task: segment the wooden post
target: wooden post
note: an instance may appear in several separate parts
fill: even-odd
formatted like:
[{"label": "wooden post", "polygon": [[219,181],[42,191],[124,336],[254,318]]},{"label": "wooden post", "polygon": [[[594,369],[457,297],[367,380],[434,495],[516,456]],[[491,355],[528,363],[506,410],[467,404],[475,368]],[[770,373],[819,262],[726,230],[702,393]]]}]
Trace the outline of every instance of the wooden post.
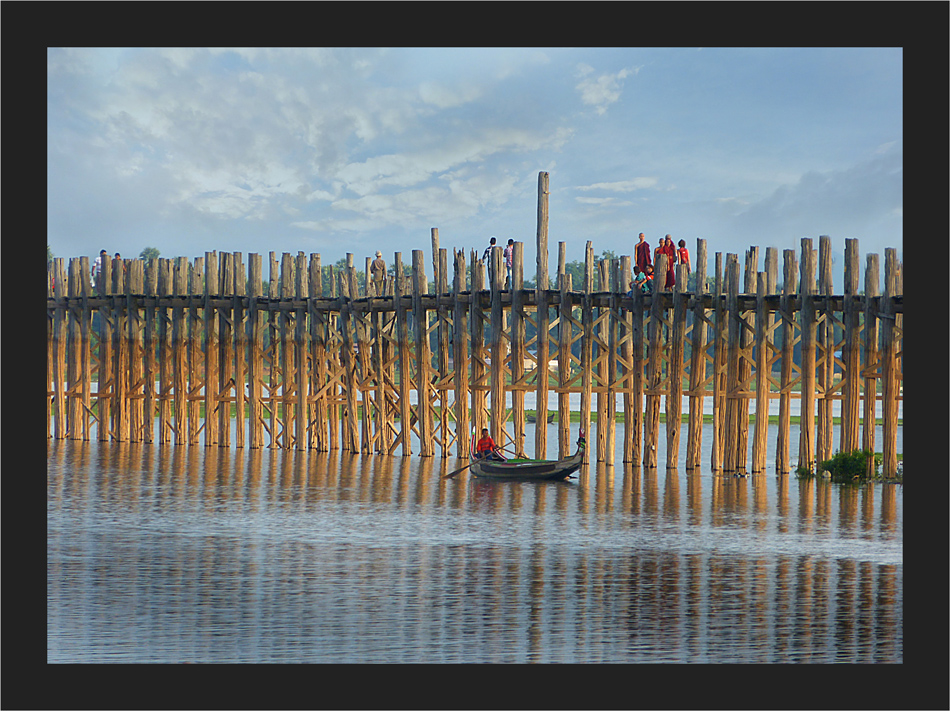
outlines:
[{"label": "wooden post", "polygon": [[[130,425],[130,441],[135,442],[142,442],[144,438],[143,427],[144,381],[152,374],[143,372],[144,360],[143,348],[142,317],[138,295],[144,294],[144,264],[141,259],[130,260],[129,277],[126,286],[126,291],[128,314],[128,337],[130,349],[130,385],[129,389],[130,403],[129,409]],[[88,347],[83,338],[84,346]]]},{"label": "wooden post", "polygon": [[144,366],[143,401],[143,442],[152,443],[154,439],[155,392],[155,380],[157,372],[155,347],[156,341],[156,306],[158,287],[159,262],[158,258],[150,258],[145,265],[143,291],[145,296],[144,315],[143,354]]},{"label": "wooden post", "polygon": [[[247,369],[246,365],[247,351],[246,311],[243,303],[247,293],[246,273],[241,252],[235,252],[233,256],[232,316],[233,320],[234,356],[233,384],[235,407],[236,447],[241,448],[245,446],[247,387]],[[230,420],[230,402],[227,408]]]},{"label": "wooden post", "polygon": [[202,427],[201,412],[203,396],[199,394],[204,385],[201,350],[201,332],[202,328],[199,313],[202,302],[204,279],[204,257],[195,257],[190,273],[187,317],[188,341],[188,391],[186,400],[187,418],[187,440],[190,446],[199,444]]},{"label": "wooden post", "polygon": [[501,447],[505,444],[506,401],[504,376],[505,346],[503,338],[504,327],[501,294],[504,284],[506,271],[503,263],[501,249],[496,246],[492,250],[490,259],[492,260],[491,279],[491,337],[490,346],[491,368],[490,372],[491,404],[490,432],[493,440]]},{"label": "wooden post", "polygon": [[81,288],[80,283],[79,260],[72,257],[69,261],[67,292],[71,306],[66,311],[67,316],[66,379],[67,433],[69,439],[81,441],[84,437],[84,430],[82,424],[82,402],[80,393],[82,386],[81,372],[82,334],[80,327],[81,311],[76,304],[80,297]]},{"label": "wooden post", "polygon": [[91,363],[92,359],[91,350],[91,321],[92,317],[89,302],[91,294],[91,280],[88,258],[84,256],[79,259],[80,280],[81,312],[80,330],[82,342],[81,356],[81,378],[82,388],[81,401],[82,407],[81,424],[84,441],[89,441],[91,437],[91,392],[92,380]]},{"label": "wooden post", "polygon": [[263,294],[262,265],[261,255],[257,253],[248,253],[248,302],[249,350],[248,355],[249,401],[248,444],[251,449],[263,448],[263,424],[262,383],[264,352],[263,343],[264,315],[261,309],[261,298]]},{"label": "wooden post", "polygon": [[841,413],[840,451],[847,453],[859,450],[859,413],[861,376],[860,363],[859,310],[857,306],[857,297],[859,285],[859,261],[858,244],[856,239],[845,239],[844,295],[843,312],[844,338],[843,356],[844,366],[844,386]]},{"label": "wooden post", "polygon": [[124,261],[120,258],[114,258],[112,271],[113,283],[114,324],[113,335],[114,368],[113,373],[114,431],[116,440],[120,442],[129,442],[128,391],[128,365],[129,361],[127,331],[127,314],[125,294],[125,285],[126,279]]},{"label": "wooden post", "polygon": [[434,455],[431,385],[431,351],[429,340],[428,312],[422,302],[422,298],[428,291],[428,285],[425,274],[424,255],[423,250],[413,250],[413,289],[414,333],[416,365],[417,417],[419,425],[420,447],[420,456],[428,457]]},{"label": "wooden post", "polygon": [[715,305],[714,351],[712,412],[713,416],[713,438],[711,454],[711,467],[713,471],[721,471],[723,466],[725,439],[725,394],[726,388],[725,341],[727,332],[726,313],[723,292],[724,286],[722,253],[717,252],[715,258],[715,279],[714,283]]},{"label": "wooden post", "polygon": [[819,393],[816,450],[818,462],[826,461],[832,457],[833,425],[833,411],[831,393],[833,386],[834,360],[834,323],[832,317],[833,313],[828,298],[832,293],[832,271],[831,244],[829,236],[819,236],[819,294],[826,298],[821,299],[822,309],[821,326],[818,332],[819,346],[822,355],[818,362],[817,384]]},{"label": "wooden post", "polygon": [[405,289],[405,278],[401,258],[401,253],[396,252],[394,261],[395,265],[395,291],[394,302],[396,313],[398,361],[399,375],[399,392],[400,434],[397,441],[401,443],[401,451],[403,456],[411,456],[411,415],[409,394],[411,386],[410,377],[410,353],[407,318],[407,314],[402,306],[402,301],[401,297]]},{"label": "wooden post", "polygon": [[663,281],[667,272],[667,257],[662,253],[658,258],[655,271],[654,290],[651,297],[650,320],[648,330],[649,343],[647,365],[646,413],[644,431],[644,444],[643,467],[656,469],[658,462],[657,444],[658,440],[662,374],[662,361],[661,357],[662,339],[663,299],[661,292]]},{"label": "wooden post", "polygon": [[[609,347],[611,310],[608,305],[608,309],[598,308],[594,323],[594,344],[596,348],[594,352],[594,363],[597,374],[596,400],[598,413],[596,447],[598,461],[606,461],[608,447],[610,412],[608,406],[610,371],[609,362],[613,360],[613,355]],[[608,260],[598,260],[599,291],[610,292],[610,282],[608,276]],[[611,449],[614,442],[610,441]]]},{"label": "wooden post", "polygon": [[[218,390],[216,401],[218,424],[218,446],[231,447],[231,408],[234,374],[233,314],[231,308],[223,306],[218,311]],[[232,253],[221,253],[219,255],[219,274],[218,295],[224,299],[233,296],[234,274],[234,262]]]},{"label": "wooden post", "polygon": [[[438,248],[438,270],[435,276],[436,291],[438,302],[437,310],[438,340],[439,351],[438,356],[438,374],[439,428],[441,447],[441,454],[443,458],[448,456],[448,451],[451,444],[449,422],[450,407],[448,394],[451,386],[451,372],[449,364],[450,356],[450,345],[452,324],[449,315],[449,310],[443,305],[443,296],[448,294],[447,271],[447,250]],[[438,230],[433,227],[433,236],[436,244],[438,240]]]},{"label": "wooden post", "polygon": [[[593,350],[593,308],[592,303],[594,258],[592,242],[588,240],[585,250],[585,265],[581,325],[582,329],[581,352],[582,388],[580,408],[580,429],[589,439],[591,432]],[[590,463],[590,447],[584,451],[584,463]]]},{"label": "wooden post", "polygon": [[329,452],[329,445],[327,433],[328,397],[326,339],[327,322],[326,311],[318,305],[317,300],[323,298],[323,277],[321,254],[310,254],[310,274],[309,285],[310,301],[308,307],[310,319],[311,367],[311,397],[315,398],[312,405],[311,446],[319,452]]},{"label": "wooden post", "polygon": [[[296,425],[295,448],[302,451],[308,449],[309,406],[308,408],[310,375],[307,367],[309,350],[307,323],[307,301],[309,294],[309,276],[306,255],[299,251],[296,259],[295,282],[296,299],[295,320],[296,376]],[[239,409],[239,419],[241,414]]]},{"label": "wooden post", "polygon": [[766,470],[767,435],[769,422],[770,357],[768,318],[765,299],[768,288],[767,272],[759,272],[757,280],[756,307],[756,334],[755,338],[756,348],[755,358],[756,398],[756,409],[752,456],[752,473],[760,473]]},{"label": "wooden post", "polygon": [[206,446],[218,446],[218,417],[217,413],[218,401],[218,359],[219,355],[218,326],[215,310],[212,299],[218,288],[218,256],[216,252],[205,252],[204,311],[203,310],[205,341],[205,394],[205,422],[204,426]]},{"label": "wooden post", "polygon": [[68,316],[66,304],[67,288],[66,275],[63,258],[53,258],[55,279],[54,294],[56,304],[53,329],[54,357],[53,381],[54,385],[54,438],[60,440],[67,438],[67,394],[68,388],[66,367]]},{"label": "wooden post", "polygon": [[867,254],[865,278],[864,342],[864,389],[862,449],[875,452],[877,384],[877,375],[879,355],[878,350],[878,342],[879,332],[877,315],[880,277],[878,254]]},{"label": "wooden post", "polygon": [[687,300],[685,294],[687,284],[688,272],[685,264],[678,264],[675,268],[675,281],[673,295],[673,318],[671,328],[671,343],[668,371],[669,392],[666,402],[666,414],[667,448],[666,465],[668,469],[677,469],[681,424],[682,402],[683,390],[682,386],[683,378]]},{"label": "wooden post", "polygon": [[[343,301],[340,318],[340,326],[342,334],[342,357],[344,377],[345,405],[345,421],[343,431],[343,442],[341,447],[344,451],[359,452],[359,447],[357,443],[358,421],[357,417],[359,384],[357,376],[355,345],[355,327],[352,308],[353,288],[356,280],[351,278],[353,267],[349,265],[345,271],[340,273],[340,284]],[[351,261],[352,255],[348,255],[348,261]]]},{"label": "wooden post", "polygon": [[613,466],[615,461],[616,423],[616,400],[618,333],[620,318],[620,293],[622,289],[619,278],[619,260],[615,259],[605,260],[608,270],[608,279],[606,283],[610,291],[609,304],[605,321],[607,329],[605,342],[607,346],[605,408],[606,423],[604,429],[604,461],[609,466]]},{"label": "wooden post", "polygon": [[740,408],[740,346],[742,323],[738,305],[739,267],[736,254],[727,254],[726,277],[728,324],[728,337],[726,351],[726,411],[725,442],[723,464],[723,472],[736,472],[742,465],[739,460],[741,415]]},{"label": "wooden post", "polygon": [[[511,341],[509,369],[511,373],[512,389],[512,414],[514,434],[514,451],[518,457],[525,457],[525,392],[523,384],[524,379],[525,339],[523,276],[523,243],[518,241],[513,244],[512,263],[512,273],[510,289],[511,301]],[[541,426],[540,422],[535,426]]]},{"label": "wooden post", "polygon": [[897,354],[899,350],[895,311],[892,299],[898,292],[898,265],[895,248],[886,248],[885,253],[885,288],[880,311],[882,339],[881,372],[883,388],[883,432],[883,453],[882,474],[887,477],[895,477],[897,470],[896,432],[897,434],[899,385],[897,365]]},{"label": "wooden post", "polygon": [[[540,171],[538,183],[537,248],[536,297],[537,311],[536,315],[537,337],[536,347],[537,359],[537,422],[546,424],[548,405],[547,401],[549,388],[548,377],[549,351],[549,321],[547,292],[549,285],[548,262],[548,219],[549,173]],[[546,459],[547,443],[547,426],[538,426],[535,430],[535,458]]]},{"label": "wooden post", "polygon": [[[628,309],[621,300],[618,318],[620,360],[621,366],[620,379],[623,395],[622,395],[624,419],[623,436],[623,462],[632,461],[634,445],[633,429],[630,425],[634,417],[633,400],[633,319],[632,310]],[[631,285],[631,258],[628,254],[620,257],[619,264],[619,276],[618,291],[622,300],[626,298],[626,294],[633,289]]]},{"label": "wooden post", "polygon": [[[462,293],[466,291],[466,264],[464,250],[454,251],[454,265],[455,269],[453,286],[454,292],[454,346],[453,357],[455,377],[456,454],[460,458],[468,458],[470,421],[468,403],[469,391],[468,386],[469,354],[468,310],[462,301]],[[475,293],[470,291],[470,297]]]},{"label": "wooden post", "polygon": [[[737,469],[745,470],[747,466],[749,443],[750,404],[753,354],[755,329],[752,324],[755,317],[754,312],[738,311],[740,331],[739,336],[739,351],[737,389],[737,455],[736,463]],[[758,247],[752,245],[746,253],[744,286],[742,293],[753,294],[757,292]]]},{"label": "wooden post", "polygon": [[[280,300],[280,268],[274,251],[269,251],[268,305],[267,326],[268,345],[266,358],[267,368],[267,380],[268,426],[269,439],[268,448],[275,448],[280,446],[278,427],[279,396],[277,393],[280,388],[281,368],[279,355],[281,351],[281,342],[278,324]],[[336,447],[336,439],[333,435],[332,440]],[[336,428],[331,434],[336,435]],[[339,424],[336,419],[333,424]]]},{"label": "wooden post", "polygon": [[687,441],[686,470],[701,468],[702,435],[704,416],[704,400],[706,377],[707,348],[706,337],[707,314],[704,304],[705,296],[707,292],[706,283],[707,266],[706,239],[697,239],[696,261],[695,266],[696,282],[693,300],[693,311],[689,384],[689,419]]},{"label": "wooden post", "polygon": [[479,295],[484,288],[484,271],[476,253],[473,249],[472,256],[472,280],[469,324],[471,336],[471,364],[470,383],[472,424],[479,434],[482,429],[488,427],[486,376],[487,372],[484,341],[484,312]]},{"label": "wooden post", "polygon": [[644,333],[643,329],[644,307],[644,296],[639,287],[635,285],[633,297],[632,328],[632,386],[633,390],[627,412],[626,429],[630,430],[629,438],[631,442],[629,458],[625,454],[625,460],[640,466],[642,458],[643,404],[644,378]]},{"label": "wooden post", "polygon": [[558,458],[570,457],[570,421],[571,417],[569,385],[571,378],[571,347],[573,343],[573,309],[571,293],[572,286],[571,275],[566,272],[566,243],[559,242],[559,281],[558,285],[560,292],[558,324],[559,331],[558,376],[559,385],[558,398]]},{"label": "wooden post", "polygon": [[816,257],[811,238],[802,238],[801,278],[799,287],[801,300],[800,310],[801,352],[801,406],[799,460],[799,467],[813,472],[815,463],[815,410],[815,371],[816,367],[815,350],[817,330],[815,300],[816,284],[815,280],[816,268]]},{"label": "wooden post", "polygon": [[791,392],[794,382],[801,382],[800,377],[792,380],[794,348],[799,339],[795,335],[795,321],[792,309],[792,302],[797,289],[797,262],[794,250],[784,250],[783,294],[781,300],[782,333],[781,384],[779,399],[779,414],[776,450],[776,470],[781,473],[790,471],[790,414]]}]

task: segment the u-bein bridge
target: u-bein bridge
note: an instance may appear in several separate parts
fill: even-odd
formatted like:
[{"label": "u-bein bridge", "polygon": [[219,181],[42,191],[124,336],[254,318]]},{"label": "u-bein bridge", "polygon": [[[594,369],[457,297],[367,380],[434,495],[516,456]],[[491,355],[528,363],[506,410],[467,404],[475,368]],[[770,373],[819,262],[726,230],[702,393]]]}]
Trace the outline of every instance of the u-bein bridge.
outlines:
[{"label": "u-bein bridge", "polygon": [[[711,401],[711,470],[763,472],[766,467],[770,399],[779,403],[774,459],[777,472],[791,471],[792,400],[800,400],[798,466],[812,467],[837,451],[882,451],[884,475],[897,473],[898,402],[901,398],[902,276],[895,249],[885,251],[883,293],[879,284],[879,256],[868,253],[862,288],[857,240],[846,240],[843,294],[833,294],[830,238],[801,239],[801,253],[784,249],[780,292],[778,249],[767,248],[762,272],[756,246],[744,253],[743,275],[738,255],[715,253],[714,279],[697,278],[694,291],[686,291],[687,268],[677,264],[673,289],[649,295],[629,292],[631,257],[595,261],[591,242],[586,243],[583,283],[575,285],[566,269],[566,243],[560,242],[556,288],[523,288],[523,243],[514,243],[510,290],[506,287],[501,248],[494,248],[488,275],[476,252],[453,251],[454,269],[450,287],[447,253],[431,229],[435,294],[429,292],[423,251],[413,250],[411,276],[406,276],[400,253],[395,253],[395,276],[376,283],[368,275],[361,291],[351,254],[344,270],[322,267],[320,254],[269,254],[268,294],[264,292],[262,256],[249,253],[246,271],[241,254],[205,252],[205,257],[106,261],[93,289],[87,257],[52,260],[48,283],[48,438],[283,448],[410,454],[414,434],[422,456],[466,456],[471,427],[489,427],[494,439],[521,453],[527,448],[525,393],[536,393],[536,422],[549,422],[548,395],[557,394],[558,456],[566,456],[572,444],[570,395],[580,394],[579,417],[597,460],[613,464],[617,416],[622,416],[623,461],[656,468],[658,438],[666,434],[667,467],[678,466],[684,397],[687,401],[686,468],[700,468],[704,405]],[[549,286],[547,232],[547,173],[539,175],[536,284]],[[697,275],[707,276],[706,242],[697,239],[693,265]],[[546,457],[548,427],[535,427],[534,456]],[[833,410],[841,402],[837,442]],[[665,400],[665,432],[661,434],[660,403]],[[665,255],[655,271],[665,275]],[[880,423],[883,442],[874,441]]]}]

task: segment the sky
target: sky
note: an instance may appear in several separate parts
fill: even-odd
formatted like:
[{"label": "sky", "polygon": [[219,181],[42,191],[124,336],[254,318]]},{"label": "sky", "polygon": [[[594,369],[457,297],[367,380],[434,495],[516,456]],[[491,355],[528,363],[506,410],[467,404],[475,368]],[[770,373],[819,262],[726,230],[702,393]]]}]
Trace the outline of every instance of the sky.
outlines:
[{"label": "sky", "polygon": [[367,48],[47,48],[47,243],[56,257],[96,256],[100,249],[134,258],[146,247],[158,248],[162,257],[203,256],[206,251],[320,253],[325,265],[353,254],[358,267],[378,249],[389,263],[397,251],[408,264],[413,249],[423,249],[431,265],[431,228],[438,228],[441,248],[482,251],[490,239],[524,241],[525,278],[534,276],[539,172],[549,172],[549,265],[556,270],[559,241],[566,243],[568,261],[583,260],[587,240],[597,253],[631,254],[639,231],[655,246],[657,237],[670,234],[694,251],[697,238],[705,238],[711,266],[715,252],[743,254],[751,246],[800,250],[802,237],[830,236],[838,264],[847,238],[858,238],[861,257],[894,246],[902,259],[903,153],[902,48]]}]

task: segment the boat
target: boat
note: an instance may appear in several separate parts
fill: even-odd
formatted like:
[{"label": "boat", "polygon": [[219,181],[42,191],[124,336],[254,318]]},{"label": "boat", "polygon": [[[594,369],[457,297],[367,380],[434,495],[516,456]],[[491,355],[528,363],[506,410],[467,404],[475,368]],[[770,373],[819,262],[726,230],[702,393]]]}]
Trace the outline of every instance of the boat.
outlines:
[{"label": "boat", "polygon": [[576,451],[573,456],[562,460],[539,460],[519,458],[506,459],[500,454],[496,454],[502,459],[477,458],[476,453],[476,430],[473,429],[470,448],[471,472],[476,477],[502,479],[563,480],[579,469],[583,461],[586,445],[583,429],[579,434]]}]

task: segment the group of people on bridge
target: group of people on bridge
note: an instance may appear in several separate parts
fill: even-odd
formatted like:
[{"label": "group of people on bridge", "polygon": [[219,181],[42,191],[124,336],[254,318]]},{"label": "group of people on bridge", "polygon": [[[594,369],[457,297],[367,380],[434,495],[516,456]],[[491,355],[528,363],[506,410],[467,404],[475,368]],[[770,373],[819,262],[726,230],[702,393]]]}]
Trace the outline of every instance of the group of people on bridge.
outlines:
[{"label": "group of people on bridge", "polygon": [[651,257],[650,247],[645,238],[645,234],[641,232],[634,250],[634,257],[635,263],[633,267],[634,277],[630,284],[631,290],[638,289],[644,294],[652,293],[654,278],[654,264],[659,262],[660,255],[666,255],[667,261],[667,268],[664,285],[665,290],[671,289],[675,284],[675,267],[677,263],[685,264],[689,273],[690,265],[689,255],[685,240],[679,240],[678,247],[673,244],[673,240],[669,234],[661,238]]}]

